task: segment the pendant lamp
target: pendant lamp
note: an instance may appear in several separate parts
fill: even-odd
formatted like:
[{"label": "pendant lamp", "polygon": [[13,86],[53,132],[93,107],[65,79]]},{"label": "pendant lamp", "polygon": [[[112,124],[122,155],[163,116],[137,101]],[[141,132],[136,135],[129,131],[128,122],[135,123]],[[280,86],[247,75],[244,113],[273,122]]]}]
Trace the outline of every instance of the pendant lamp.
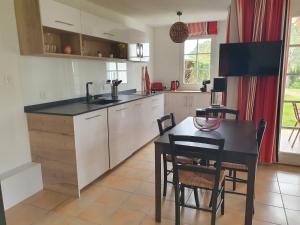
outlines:
[{"label": "pendant lamp", "polygon": [[184,23],[180,21],[180,17],[182,14],[182,12],[178,11],[177,14],[179,17],[179,21],[173,24],[170,29],[170,32],[169,32],[171,40],[176,43],[182,43],[189,37],[189,33],[188,26]]}]

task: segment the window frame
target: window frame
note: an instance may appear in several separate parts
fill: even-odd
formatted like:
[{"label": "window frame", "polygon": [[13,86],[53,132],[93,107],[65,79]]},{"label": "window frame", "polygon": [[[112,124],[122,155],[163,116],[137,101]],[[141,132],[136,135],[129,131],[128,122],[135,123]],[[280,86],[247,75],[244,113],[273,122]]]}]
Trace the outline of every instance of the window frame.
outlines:
[{"label": "window frame", "polygon": [[[107,62],[106,64],[106,74],[107,80],[114,80],[110,77],[110,73],[114,72],[115,74],[116,72],[116,75],[117,78],[114,79],[119,79],[119,73],[122,72],[126,72],[126,83],[123,79],[122,82],[122,84],[127,84],[128,82],[128,64],[125,62]],[[114,63],[116,66],[116,70],[108,70],[108,66],[107,65],[109,63]],[[126,70],[119,70],[119,68],[118,64],[120,64],[123,63],[126,65]]]},{"label": "window frame", "polygon": [[[181,74],[181,80],[180,78],[183,87],[189,89],[199,89],[202,84],[203,80],[199,83],[185,83],[185,56],[192,55],[196,55],[196,60],[198,60],[199,55],[210,55],[210,62],[208,70],[209,72],[209,80],[211,80],[212,76],[211,72],[212,72],[213,51],[213,46],[214,40],[212,36],[210,35],[205,35],[203,36],[197,37],[193,37],[186,40],[197,40],[197,52],[193,54],[185,54],[185,43],[182,44],[182,50],[181,48],[182,53],[180,54],[181,56],[181,66],[180,64],[181,70],[180,68]],[[198,40],[202,40],[200,39],[210,39],[211,44],[209,53],[200,53],[199,50],[199,45]],[[197,71],[199,71],[198,68]]]}]

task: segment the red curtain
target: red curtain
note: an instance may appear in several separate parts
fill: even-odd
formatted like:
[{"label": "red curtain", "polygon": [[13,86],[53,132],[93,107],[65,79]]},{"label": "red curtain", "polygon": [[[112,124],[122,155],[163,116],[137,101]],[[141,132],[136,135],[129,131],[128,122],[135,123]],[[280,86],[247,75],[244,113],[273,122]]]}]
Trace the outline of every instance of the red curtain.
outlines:
[{"label": "red curtain", "polygon": [[205,22],[191,23],[187,24],[189,31],[189,36],[192,37],[198,37],[202,35],[216,35],[218,32],[218,25],[217,21],[213,21],[211,22]]},{"label": "red curtain", "polygon": [[[286,3],[289,3],[289,0],[233,0],[230,11],[230,18],[228,28],[228,42],[249,42],[272,41],[282,40],[283,36],[283,25]],[[257,122],[262,118],[265,118],[268,124],[263,142],[261,148],[261,161],[264,163],[273,163],[273,157],[276,147],[276,127],[278,92],[279,88],[278,86],[279,76],[273,76],[263,77],[258,76],[254,77],[240,77],[238,83],[238,97],[237,105],[240,112],[240,120],[253,120]]]}]

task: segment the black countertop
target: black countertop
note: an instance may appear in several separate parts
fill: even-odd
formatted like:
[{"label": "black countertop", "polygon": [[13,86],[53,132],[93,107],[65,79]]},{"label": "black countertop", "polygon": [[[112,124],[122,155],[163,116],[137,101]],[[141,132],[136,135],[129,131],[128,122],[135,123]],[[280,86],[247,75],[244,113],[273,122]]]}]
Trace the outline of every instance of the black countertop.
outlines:
[{"label": "black countertop", "polygon": [[[82,114],[87,113],[98,110],[107,108],[137,100],[161,94],[164,92],[159,92],[148,95],[139,93],[129,94],[119,94],[118,98],[118,102],[102,105],[90,104],[86,104],[84,98],[77,99],[57,102],[52,103],[48,103],[40,105],[27,106],[23,109],[27,113],[47,114],[50,115],[73,116],[76,116]],[[107,99],[112,99],[109,97],[103,96]]]}]

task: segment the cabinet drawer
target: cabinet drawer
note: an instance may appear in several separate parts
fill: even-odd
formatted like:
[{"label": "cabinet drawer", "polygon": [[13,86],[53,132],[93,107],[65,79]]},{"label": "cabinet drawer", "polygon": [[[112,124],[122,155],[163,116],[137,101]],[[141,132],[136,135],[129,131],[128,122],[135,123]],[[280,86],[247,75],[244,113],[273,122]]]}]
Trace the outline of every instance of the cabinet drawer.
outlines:
[{"label": "cabinet drawer", "polygon": [[55,0],[40,0],[40,8],[42,24],[44,26],[50,27],[63,30],[79,33],[81,33],[81,27],[80,10],[71,7],[54,1]]}]

